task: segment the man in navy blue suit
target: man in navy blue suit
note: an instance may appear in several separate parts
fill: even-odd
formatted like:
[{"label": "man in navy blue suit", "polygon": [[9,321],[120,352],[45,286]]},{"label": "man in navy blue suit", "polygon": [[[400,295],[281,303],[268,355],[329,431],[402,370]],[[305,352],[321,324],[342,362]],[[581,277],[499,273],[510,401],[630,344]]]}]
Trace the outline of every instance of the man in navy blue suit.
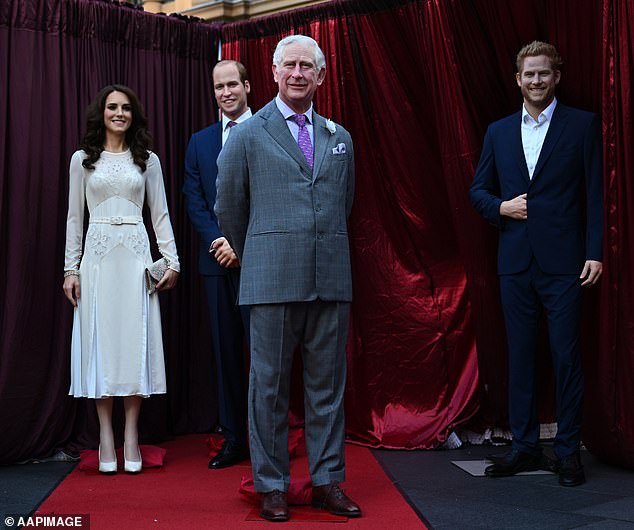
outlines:
[{"label": "man in navy blue suit", "polygon": [[217,370],[219,409],[219,423],[224,435],[223,449],[209,462],[209,468],[214,469],[226,468],[248,458],[245,374],[243,355],[243,341],[246,335],[248,341],[249,319],[248,307],[237,305],[240,265],[238,258],[219,228],[214,211],[216,196],[217,158],[233,127],[251,117],[251,111],[246,103],[250,88],[245,67],[237,61],[222,60],[216,64],[212,72],[215,97],[222,114],[222,120],[192,135],[189,143],[185,161],[185,180],[183,188],[186,199],[189,216],[200,237],[199,266],[207,293],[209,311],[211,322],[212,342]]},{"label": "man in navy blue suit", "polygon": [[580,342],[580,322],[582,287],[595,284],[601,275],[603,215],[602,172],[602,148],[599,118],[594,114],[564,106],[555,99],[555,89],[560,79],[561,56],[551,44],[535,41],[518,52],[516,78],[524,100],[523,110],[489,125],[470,194],[471,202],[480,214],[499,228],[498,269],[509,351],[509,421],[513,436],[512,449],[485,469],[485,473],[491,477],[509,476],[520,472],[538,469],[542,464],[536,401],[535,364],[539,318],[542,313],[546,314],[556,384],[557,434],[553,445],[560,485],[576,486],[586,482],[579,451],[584,386]]}]

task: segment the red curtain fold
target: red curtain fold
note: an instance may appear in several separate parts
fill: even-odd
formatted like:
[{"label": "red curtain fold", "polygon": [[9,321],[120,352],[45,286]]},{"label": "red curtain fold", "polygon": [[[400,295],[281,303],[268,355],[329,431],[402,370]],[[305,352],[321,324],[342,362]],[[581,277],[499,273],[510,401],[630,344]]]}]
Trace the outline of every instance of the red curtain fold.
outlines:
[{"label": "red curtain fold", "polygon": [[181,18],[156,16],[110,2],[79,0],[12,0],[0,2],[0,273],[0,433],[0,464],[48,454],[56,447],[96,447],[98,429],[93,403],[68,397],[72,311],[62,291],[69,157],[77,147],[84,127],[84,108],[103,85],[122,82],[135,90],[144,105],[155,140],[154,149],[161,159],[172,220],[184,269],[178,289],[161,298],[168,379],[168,397],[155,397],[144,403],[140,429],[146,441],[173,433],[210,430],[216,421],[213,364],[210,351],[203,291],[195,269],[193,234],[184,210],[182,197],[183,159],[189,135],[213,121],[210,70],[217,52],[219,27]]},{"label": "red curtain fold", "polygon": [[[184,151],[190,134],[214,121],[210,70],[222,35],[224,57],[243,60],[249,69],[253,90],[249,101],[255,111],[276,94],[271,69],[273,47],[283,35],[299,32],[315,36],[327,55],[328,75],[315,101],[317,111],[343,124],[354,136],[357,165],[357,197],[350,223],[355,295],[351,323],[347,401],[348,434],[352,440],[376,447],[431,448],[443,442],[451,430],[464,425],[504,425],[506,418],[506,347],[496,278],[496,232],[475,215],[466,196],[487,124],[520,108],[521,98],[514,79],[514,57],[521,45],[536,38],[556,43],[566,62],[558,92],[561,102],[602,113],[604,133],[606,225],[605,277],[600,288],[586,292],[583,338],[587,388],[584,442],[596,456],[634,468],[634,421],[630,412],[634,357],[633,317],[629,309],[634,294],[633,251],[628,239],[634,196],[629,180],[634,152],[632,130],[632,51],[634,16],[629,0],[530,0],[519,4],[502,0],[339,0],[266,18],[216,26],[174,17],[154,16],[107,1],[14,0],[0,3],[0,123],[0,243],[0,430],[0,464],[48,453],[55,447],[95,446],[96,423],[91,405],[67,397],[71,310],[61,293],[68,159],[78,142],[86,104],[102,84],[121,81],[133,87],[144,101],[164,169],[170,209],[184,268],[177,290],[162,298],[169,395],[147,400],[140,421],[144,441],[182,432],[209,430],[216,420],[214,383],[204,296],[195,267],[195,237],[186,216],[181,192]],[[552,394],[547,343],[543,340],[541,392],[543,420],[552,418]]]},{"label": "red curtain fold", "polygon": [[589,355],[588,366],[591,377],[587,377],[588,392],[583,440],[592,452],[609,462],[634,468],[634,419],[632,413],[634,378],[634,315],[631,310],[634,291],[634,276],[631,271],[634,258],[631,231],[634,220],[634,187],[631,182],[634,171],[634,97],[632,90],[634,75],[633,45],[634,41],[634,6],[627,0],[604,0],[602,7],[603,34],[602,51],[603,126],[606,222],[604,253],[604,277],[602,281],[599,318],[592,325],[600,325],[600,346]]},{"label": "red curtain fold", "polygon": [[[478,425],[504,425],[506,421],[506,340],[500,307],[496,269],[496,232],[475,215],[466,197],[487,124],[519,109],[522,100],[515,81],[515,54],[522,45],[536,38],[556,43],[565,59],[564,75],[557,94],[563,102],[597,112],[614,96],[629,100],[631,81],[627,77],[622,85],[610,76],[612,94],[604,93],[607,76],[600,69],[614,61],[599,22],[612,16],[614,47],[620,50],[618,65],[627,68],[626,58],[631,49],[627,3],[604,0],[604,7],[592,0],[570,1],[535,0],[531,2],[430,0],[409,2],[332,2],[313,9],[223,27],[223,56],[243,59],[251,71],[257,108],[276,94],[270,71],[272,48],[282,35],[302,32],[313,36],[323,45],[331,69],[315,100],[318,111],[336,118],[351,130],[357,149],[359,185],[351,224],[355,285],[347,404],[350,436],[362,442],[379,446],[430,447],[439,443],[449,430],[469,417],[479,401]],[[614,386],[614,361],[608,361],[597,372],[604,351],[627,360],[630,350],[611,325],[597,326],[599,292],[587,291],[584,312],[584,350],[588,363],[588,432],[598,420],[604,429],[618,432],[613,440],[627,438],[627,421],[615,417],[610,425],[600,422],[597,411],[622,398],[607,390]],[[553,385],[546,333],[540,341],[540,396],[542,421],[553,420]],[[434,316],[454,309],[459,341],[442,348],[432,340]],[[471,355],[474,334],[477,342],[480,393],[459,381],[476,382],[477,371]],[[456,353],[453,371],[442,372],[436,363],[448,352]],[[417,303],[425,300],[424,277],[430,278],[437,305]],[[629,106],[620,105],[609,119],[616,124],[631,112]],[[441,340],[451,337],[450,320],[438,319]],[[441,253],[444,277],[428,265]],[[601,304],[612,303],[612,313],[619,304],[605,294],[606,279]],[[631,143],[626,140],[618,143],[627,161]],[[448,292],[464,294],[464,305],[456,298],[442,298]],[[632,138],[628,127],[619,127],[625,138]],[[611,288],[618,290],[622,285],[613,279]],[[607,391],[606,399],[596,399],[596,394]]]},{"label": "red curtain fold", "polygon": [[[481,0],[474,2],[429,1],[423,4],[424,31],[422,37],[431,69],[430,78],[435,80],[433,97],[444,114],[437,124],[442,154],[444,175],[447,182],[453,217],[468,278],[469,296],[476,335],[482,392],[479,420],[486,425],[503,426],[507,420],[506,339],[499,299],[496,256],[498,232],[478,217],[468,202],[467,190],[474,172],[484,134],[489,123],[518,110],[521,104],[521,96],[515,81],[515,55],[524,43],[539,39],[556,43],[567,64],[557,96],[564,102],[598,112],[600,99],[598,84],[600,77],[600,35],[592,31],[601,15],[595,1],[565,2],[537,1],[519,4],[502,1]],[[543,422],[554,421],[554,385],[547,336],[543,327],[538,362],[540,374],[540,415]],[[585,343],[589,351],[591,333],[587,333]],[[584,34],[584,39],[579,41],[578,34]]]},{"label": "red curtain fold", "polygon": [[355,144],[357,175],[355,203],[350,223],[354,283],[346,406],[348,436],[357,442],[380,447],[433,448],[444,442],[451,431],[476,413],[478,374],[474,335],[467,298],[466,277],[457,242],[439,150],[439,138],[434,134],[436,115],[431,86],[420,73],[428,70],[422,48],[415,45],[423,30],[419,2],[403,2],[397,7],[375,4],[357,14],[350,13],[350,3],[334,2],[317,11],[292,13],[223,28],[223,57],[242,60],[248,68],[252,82],[251,102],[258,108],[277,94],[271,71],[272,54],[278,39],[292,32],[309,34],[319,42],[327,58],[327,75],[323,86],[316,93],[315,110],[339,122],[351,131]]}]

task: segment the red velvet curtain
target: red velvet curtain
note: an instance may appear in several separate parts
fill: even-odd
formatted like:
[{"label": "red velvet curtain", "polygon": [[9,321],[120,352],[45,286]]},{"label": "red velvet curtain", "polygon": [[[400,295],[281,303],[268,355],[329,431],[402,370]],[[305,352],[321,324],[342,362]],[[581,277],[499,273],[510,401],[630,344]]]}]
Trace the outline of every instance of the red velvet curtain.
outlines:
[{"label": "red velvet curtain", "polygon": [[[183,159],[189,135],[213,121],[210,68],[215,61],[219,36],[218,27],[182,18],[157,16],[107,1],[69,0],[3,0],[0,4],[0,210],[0,433],[0,464],[46,455],[56,448],[96,447],[98,429],[93,403],[68,397],[72,308],[63,295],[62,289],[69,160],[84,129],[84,109],[100,88],[108,83],[122,83],[134,88],[144,105],[155,140],[154,147],[162,162],[170,211],[184,270],[177,289],[161,298],[169,393],[144,401],[140,430],[146,442],[175,432],[208,431],[216,422],[216,400],[212,357],[210,352],[205,302],[194,265],[192,233],[182,202]],[[120,419],[122,411],[116,408],[115,417]]]},{"label": "red velvet curtain", "polygon": [[[349,435],[360,442],[387,447],[434,447],[452,428],[468,419],[479,403],[479,413],[470,425],[504,425],[506,420],[506,347],[496,271],[496,232],[478,218],[468,203],[467,194],[487,124],[520,108],[521,99],[515,80],[514,55],[523,44],[537,38],[555,43],[567,62],[557,96],[568,104],[603,113],[605,126],[613,141],[606,148],[606,196],[611,247],[606,258],[606,277],[600,290],[586,292],[584,346],[587,363],[588,396],[584,438],[595,454],[634,466],[631,451],[619,449],[634,442],[627,398],[632,371],[632,347],[625,330],[632,326],[624,305],[632,298],[631,279],[622,280],[630,256],[626,254],[627,203],[631,198],[626,179],[631,161],[631,8],[626,0],[552,0],[512,3],[505,0],[430,0],[391,2],[337,1],[283,15],[223,27],[223,56],[242,59],[250,70],[256,108],[276,94],[270,69],[272,49],[279,38],[290,33],[308,33],[322,44],[328,61],[327,81],[317,94],[316,110],[340,121],[352,131],[357,151],[358,187],[351,225],[355,281],[347,404]],[[539,361],[542,373],[540,391],[542,421],[552,420],[552,380],[547,340],[543,338]],[[477,369],[473,351],[474,337],[478,352]],[[475,388],[479,370],[479,393]]]},{"label": "red velvet curtain", "polygon": [[[351,129],[357,152],[357,197],[350,225],[355,289],[349,348],[347,415],[349,436],[360,443],[385,447],[437,447],[457,425],[504,425],[506,413],[506,347],[497,289],[495,251],[497,234],[474,214],[466,197],[487,124],[520,108],[521,100],[514,78],[514,55],[523,44],[536,38],[556,43],[566,62],[557,95],[562,102],[602,113],[604,127],[606,222],[605,276],[600,288],[586,292],[584,339],[587,389],[584,441],[595,455],[634,468],[634,425],[631,392],[634,371],[632,246],[629,241],[634,194],[630,181],[633,171],[632,90],[634,13],[630,0],[469,0],[339,0],[281,15],[223,26],[223,56],[245,61],[253,87],[250,102],[255,111],[276,94],[270,67],[273,48],[281,36],[297,31],[315,36],[327,54],[327,80],[317,93],[316,110]],[[145,104],[165,172],[171,212],[184,267],[178,289],[162,298],[169,395],[146,401],[141,420],[145,439],[211,428],[215,421],[215,395],[204,297],[192,257],[195,241],[182,202],[182,162],[189,134],[214,120],[210,74],[219,39],[218,28],[176,18],[150,15],[102,1],[72,0],[12,0],[0,3],[0,139],[0,431],[0,463],[48,453],[53,447],[94,445],[96,429],[92,408],[67,396],[71,311],[61,292],[68,158],[79,140],[85,106],[100,85],[118,80],[134,87]],[[548,351],[544,344],[541,395],[544,421],[552,415]]]},{"label": "red velvet curtain", "polygon": [[631,307],[634,294],[634,246],[632,242],[632,228],[634,224],[634,186],[631,179],[634,174],[634,96],[632,92],[634,81],[634,6],[630,0],[603,0],[602,88],[603,92],[602,105],[604,129],[604,148],[606,219],[604,273],[599,307],[600,347],[589,356],[587,381],[588,391],[584,435],[584,441],[591,451],[609,462],[634,468],[634,416],[632,412],[634,401],[634,314]]},{"label": "red velvet curtain", "polygon": [[[444,118],[437,121],[442,153],[444,177],[450,188],[451,209],[467,276],[473,323],[476,335],[482,392],[479,425],[505,426],[507,410],[507,374],[506,340],[499,299],[496,257],[498,233],[475,214],[468,201],[467,190],[472,178],[486,128],[489,123],[518,110],[521,104],[521,97],[515,81],[515,55],[524,43],[539,39],[555,43],[565,59],[564,76],[558,88],[558,98],[567,103],[600,113],[601,101],[601,36],[597,22],[601,17],[601,7],[594,0],[566,1],[540,1],[512,3],[501,0],[480,0],[472,2],[426,1],[422,10],[426,26],[422,36],[431,66],[429,78],[433,80],[435,100]],[[543,422],[554,421],[554,388],[547,336],[544,329],[541,337],[538,363],[540,370],[540,415]],[[594,351],[597,345],[595,333],[590,325],[585,340],[586,352]],[[596,309],[592,309],[597,292],[588,291],[589,320],[596,319]]]},{"label": "red velvet curtain", "polygon": [[337,2],[261,20],[230,25],[223,27],[223,58],[241,59],[248,68],[252,82],[252,103],[258,108],[277,94],[271,71],[272,54],[278,39],[291,32],[312,35],[320,44],[327,58],[328,77],[316,95],[315,110],[343,124],[354,136],[357,170],[356,198],[350,223],[354,284],[346,404],[348,436],[355,441],[380,447],[433,448],[445,441],[451,430],[471,417],[477,410],[478,371],[474,335],[467,296],[466,277],[451,211],[450,190],[443,176],[439,138],[435,133],[438,119],[432,85],[424,81],[431,73],[419,38],[424,31],[419,2],[404,2],[387,10],[381,2]]}]

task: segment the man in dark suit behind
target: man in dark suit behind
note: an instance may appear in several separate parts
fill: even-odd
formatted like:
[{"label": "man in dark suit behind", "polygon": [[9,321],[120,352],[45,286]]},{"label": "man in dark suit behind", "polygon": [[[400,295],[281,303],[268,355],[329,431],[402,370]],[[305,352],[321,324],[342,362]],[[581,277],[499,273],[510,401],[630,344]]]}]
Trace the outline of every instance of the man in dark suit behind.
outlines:
[{"label": "man in dark suit behind", "polygon": [[223,449],[209,462],[209,468],[216,469],[228,467],[248,458],[247,442],[246,391],[243,383],[245,372],[243,357],[243,340],[246,334],[248,340],[249,320],[248,308],[236,306],[240,271],[238,258],[219,227],[214,212],[216,197],[217,158],[233,127],[251,118],[251,111],[246,104],[250,87],[245,67],[240,62],[225,60],[217,63],[212,72],[215,97],[222,114],[222,120],[194,134],[190,139],[185,160],[185,180],[183,188],[190,218],[200,237],[199,270],[202,275],[207,295],[211,326],[212,344],[217,371],[219,410],[219,423],[224,435]]},{"label": "man in dark suit behind", "polygon": [[324,54],[313,39],[298,34],[280,40],[273,57],[273,76],[278,85],[279,95],[242,126],[237,127],[218,159],[218,196],[215,209],[220,224],[242,263],[239,304],[251,306],[251,364],[249,386],[249,436],[255,490],[263,493],[261,516],[278,522],[289,519],[286,495],[290,482],[288,446],[288,412],[291,365],[296,346],[302,346],[306,444],[313,489],[312,506],[350,517],[360,516],[360,508],[345,495],[338,483],[345,479],[344,440],[345,432],[343,402],[346,377],[346,345],[352,289],[347,222],[354,195],[354,159],[351,135],[342,127],[314,112],[311,99],[326,75]]},{"label": "man in dark suit behind", "polygon": [[481,215],[499,228],[498,269],[509,351],[509,419],[513,438],[511,450],[484,470],[488,476],[501,477],[539,468],[542,463],[536,402],[535,365],[538,322],[542,310],[546,313],[556,385],[557,433],[553,446],[561,486],[577,486],[586,481],[579,454],[583,393],[584,388],[580,341],[580,322],[582,287],[595,284],[601,275],[603,214],[602,176],[602,149],[599,120],[596,115],[562,105],[555,99],[555,89],[560,79],[561,57],[552,45],[536,41],[522,48],[517,57],[517,79],[524,101],[522,111],[489,125],[470,194],[471,202]]}]

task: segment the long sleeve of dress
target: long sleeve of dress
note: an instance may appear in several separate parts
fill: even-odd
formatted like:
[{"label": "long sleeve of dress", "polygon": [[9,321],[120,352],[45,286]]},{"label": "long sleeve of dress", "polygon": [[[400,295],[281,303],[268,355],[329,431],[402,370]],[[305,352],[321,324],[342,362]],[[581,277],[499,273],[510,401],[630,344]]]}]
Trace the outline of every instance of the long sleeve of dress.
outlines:
[{"label": "long sleeve of dress", "polygon": [[85,171],[82,165],[82,161],[85,155],[82,151],[76,151],[71,158],[69,173],[69,200],[66,233],[65,261],[64,270],[79,270],[79,267],[82,254],[82,246],[85,203]]},{"label": "long sleeve of dress", "polygon": [[162,256],[168,260],[168,267],[180,273],[180,265],[176,247],[174,235],[169,215],[162,171],[160,161],[158,157],[155,153],[150,153],[150,158],[148,159],[146,173],[146,193],[147,203],[149,207],[154,231],[157,239],[157,245]]}]

